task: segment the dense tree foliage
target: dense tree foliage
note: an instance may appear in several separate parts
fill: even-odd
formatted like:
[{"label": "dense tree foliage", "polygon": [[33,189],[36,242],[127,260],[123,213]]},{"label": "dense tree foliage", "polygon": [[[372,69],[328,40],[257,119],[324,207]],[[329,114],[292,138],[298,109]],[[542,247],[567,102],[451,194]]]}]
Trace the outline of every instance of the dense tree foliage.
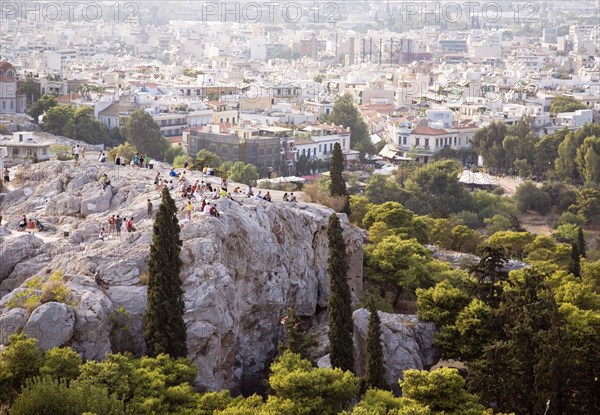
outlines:
[{"label": "dense tree foliage", "polygon": [[130,114],[122,131],[126,139],[131,145],[136,147],[143,155],[148,155],[153,158],[160,159],[164,158],[165,151],[169,148],[170,144],[163,136],[158,125],[148,113],[141,109],[135,109]]},{"label": "dense tree foliage", "polygon": [[32,105],[28,113],[33,119],[37,123],[39,117],[46,111],[53,107],[58,106],[58,101],[55,95],[48,94],[44,94]]},{"label": "dense tree foliage", "polygon": [[577,100],[571,97],[565,96],[555,96],[552,100],[550,112],[554,114],[568,112],[573,112],[577,110],[590,108],[589,107]]},{"label": "dense tree foliage", "polygon": [[352,94],[345,94],[337,99],[334,105],[331,116],[332,122],[336,125],[343,125],[341,126],[351,128],[350,143],[352,149],[360,152],[362,155],[375,153],[374,147],[370,140],[370,137],[367,126],[353,101]]},{"label": "dense tree foliage", "polygon": [[383,354],[383,350],[381,344],[381,323],[379,315],[373,300],[368,304],[369,318],[366,342],[365,380],[366,386],[379,389],[388,389],[385,379],[385,368]]}]

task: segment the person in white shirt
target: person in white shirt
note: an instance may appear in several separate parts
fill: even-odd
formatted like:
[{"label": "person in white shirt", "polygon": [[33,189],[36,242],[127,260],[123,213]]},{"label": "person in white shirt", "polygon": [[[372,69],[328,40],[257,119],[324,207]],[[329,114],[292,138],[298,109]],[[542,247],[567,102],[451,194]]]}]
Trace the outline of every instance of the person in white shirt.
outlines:
[{"label": "person in white shirt", "polygon": [[247,190],[246,188],[246,193],[247,197],[250,197],[254,195],[254,194],[252,190],[252,186],[248,186]]},{"label": "person in white shirt", "polygon": [[204,208],[203,211],[204,214],[209,215],[210,211],[211,204],[209,203],[207,203]]}]

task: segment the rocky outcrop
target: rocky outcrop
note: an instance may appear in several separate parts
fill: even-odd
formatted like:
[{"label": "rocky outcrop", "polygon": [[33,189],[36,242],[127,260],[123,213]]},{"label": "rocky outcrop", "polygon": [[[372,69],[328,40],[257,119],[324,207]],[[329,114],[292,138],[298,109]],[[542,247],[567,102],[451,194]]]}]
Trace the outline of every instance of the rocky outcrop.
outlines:
[{"label": "rocky outcrop", "polygon": [[[381,343],[383,347],[383,356],[386,368],[386,380],[388,384],[394,391],[399,392],[398,380],[403,378],[403,372],[408,369],[428,369],[435,365],[441,358],[441,351],[433,343],[436,329],[433,323],[419,321],[415,315],[392,314],[379,312],[381,323]],[[364,372],[366,353],[365,342],[368,328],[369,312],[363,308],[353,312],[354,330],[355,366],[357,375],[362,376]]]},{"label": "rocky outcrop", "polygon": [[[57,320],[49,323],[65,328],[49,341],[42,339],[45,347],[67,343],[87,359],[100,359],[110,351],[131,351],[138,355],[144,352],[143,322],[146,303],[146,263],[152,238],[152,220],[146,218],[146,199],[150,198],[156,208],[160,202],[152,184],[156,170],[116,170],[113,166],[90,162],[85,166],[74,167],[72,163],[46,162],[33,166],[37,171],[24,180],[24,185],[31,188],[31,194],[6,199],[5,214],[15,218],[23,212],[35,211],[42,220],[51,224],[59,231],[54,234],[26,235],[16,239],[13,235],[4,237],[3,248],[11,262],[0,262],[0,274],[4,280],[0,289],[0,321],[10,321],[10,328],[2,336],[3,344],[10,333],[24,326],[35,336],[41,323],[49,318],[51,309]],[[268,202],[240,197],[239,203],[227,200],[218,201],[220,219],[199,214],[180,231],[183,244],[181,255],[189,357],[198,367],[197,385],[207,389],[253,390],[257,385],[260,389],[267,365],[275,354],[284,331],[279,320],[290,306],[300,315],[315,318],[326,306],[329,287],[326,273],[328,252],[326,228],[331,210],[318,206],[301,203]],[[26,312],[8,308],[9,298],[24,291],[25,280],[34,275],[48,275],[56,269],[62,269],[71,293],[71,306],[54,303],[42,304],[29,316]],[[111,214],[134,217],[138,232],[98,241],[98,229]],[[362,248],[365,234],[348,223],[346,217],[341,215],[351,263],[362,265]],[[362,266],[351,268],[350,283],[357,297],[362,289]],[[104,171],[108,173],[114,188],[103,191],[97,181]],[[184,202],[173,192],[174,198],[181,208]]]},{"label": "rocky outcrop", "polygon": [[48,350],[54,347],[58,347],[63,345],[72,338],[75,320],[73,311],[70,306],[62,303],[50,302],[41,305],[33,311],[26,324],[23,331],[28,337],[34,337],[38,339],[38,345],[44,350]]}]

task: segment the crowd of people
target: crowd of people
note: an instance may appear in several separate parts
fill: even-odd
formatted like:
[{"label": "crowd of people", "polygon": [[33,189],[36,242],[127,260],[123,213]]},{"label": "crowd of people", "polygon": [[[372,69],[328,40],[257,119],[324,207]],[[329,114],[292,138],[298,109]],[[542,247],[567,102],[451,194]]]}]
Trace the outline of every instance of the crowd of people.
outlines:
[{"label": "crowd of people", "polygon": [[[209,182],[208,177],[200,179],[188,179],[192,172],[188,172],[189,162],[179,174],[173,167],[164,178],[159,171],[155,174],[153,185],[160,196],[166,186],[175,195],[176,202],[180,205],[179,212],[182,225],[193,220],[196,213],[205,216],[220,217],[218,206],[221,200],[229,200],[242,205],[240,198],[252,198],[272,202],[270,190],[263,194],[261,189],[256,194],[251,186],[247,186],[244,191],[237,185],[230,191],[230,186],[226,178],[222,179],[219,185]],[[122,217],[118,215],[111,215],[100,226],[98,237],[101,241],[111,238],[120,238],[123,226],[128,233],[137,231],[133,216]],[[143,156],[137,152],[129,164],[135,169],[140,168],[152,169],[153,165],[149,156]],[[24,214],[18,225],[18,231],[35,230],[37,220],[27,219]],[[73,157],[77,166],[80,159],[85,161],[86,153],[86,148],[74,144],[72,152]],[[108,173],[103,173],[98,181],[103,191],[112,186]],[[147,198],[147,218],[152,220],[154,213],[154,208],[152,200]],[[114,161],[116,166],[123,166],[127,163],[122,155],[117,154]],[[284,193],[283,202],[297,202],[296,198],[293,193]],[[5,167],[3,182],[7,185],[10,181],[9,172]],[[106,154],[100,151],[98,162],[106,162]],[[2,220],[2,213],[0,209],[0,224]]]}]

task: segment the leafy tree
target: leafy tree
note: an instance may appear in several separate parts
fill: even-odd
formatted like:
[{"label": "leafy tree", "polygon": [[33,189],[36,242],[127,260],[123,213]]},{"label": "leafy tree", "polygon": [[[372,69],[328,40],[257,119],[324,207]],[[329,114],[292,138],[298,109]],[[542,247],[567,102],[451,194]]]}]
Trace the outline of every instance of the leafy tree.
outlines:
[{"label": "leafy tree", "polygon": [[173,163],[173,167],[176,168],[183,168],[186,162],[188,162],[190,166],[194,160],[189,156],[187,155],[179,155],[174,158]]},{"label": "leafy tree", "polygon": [[135,154],[139,152],[136,147],[132,145],[128,142],[125,143],[111,149],[108,153],[108,157],[113,160],[116,159],[117,154],[120,154],[125,160],[121,160],[122,164],[129,161],[134,160]]},{"label": "leafy tree", "polygon": [[586,250],[586,246],[587,246],[582,228],[579,225],[578,229],[577,240],[578,251],[581,257],[585,258],[587,257]]},{"label": "leafy tree", "polygon": [[187,353],[186,342],[186,328],[183,318],[185,309],[180,274],[181,263],[180,254],[182,243],[179,236],[180,229],[177,217],[177,208],[166,186],[162,193],[162,200],[153,227],[153,236],[148,263],[148,305],[146,313],[145,332],[145,338],[149,355],[155,356],[161,353],[167,353],[174,357],[185,357]]},{"label": "leafy tree", "polygon": [[586,224],[591,225],[600,223],[600,191],[592,188],[583,188],[578,194],[576,203],[568,209],[572,212],[585,218]]},{"label": "leafy tree", "polygon": [[243,162],[235,162],[231,167],[226,173],[226,177],[228,177],[232,181],[254,186],[259,177],[258,171],[255,166],[251,164],[247,164]]},{"label": "leafy tree", "polygon": [[555,162],[555,166],[557,174],[562,180],[570,180],[575,183],[579,183],[583,180],[577,162],[577,151],[583,144],[585,139],[591,136],[600,137],[600,124],[589,123],[574,131],[569,132],[561,143],[558,148],[558,157]]},{"label": "leafy tree", "polygon": [[558,148],[570,130],[566,129],[556,131],[550,135],[545,135],[542,139],[535,143],[533,154],[533,160],[534,174],[547,177],[550,171],[554,171],[555,161],[558,157]]},{"label": "leafy tree", "polygon": [[575,243],[571,243],[571,259],[569,268],[569,272],[574,275],[577,279],[581,277],[581,268],[580,259],[581,257],[579,252],[578,247]]},{"label": "leafy tree", "polygon": [[19,391],[26,380],[38,375],[43,362],[42,352],[37,343],[37,339],[32,338],[28,338],[22,333],[9,335],[9,344],[0,355],[0,397],[3,402],[10,402]]},{"label": "leafy tree", "polygon": [[572,112],[583,109],[588,109],[588,106],[575,99],[571,97],[565,96],[557,96],[552,99],[550,110],[551,113],[555,114],[559,113]]},{"label": "leafy tree", "polygon": [[368,308],[370,314],[369,318],[366,342],[365,380],[366,385],[371,388],[385,389],[389,388],[385,380],[385,370],[382,346],[381,345],[381,323],[378,312],[375,307],[373,301],[370,301]]},{"label": "leafy tree", "polygon": [[310,362],[287,350],[271,366],[271,375],[268,383],[278,399],[290,402],[294,411],[278,412],[273,413],[296,413],[334,415],[347,408],[358,392],[358,379],[349,371],[343,371],[339,368],[329,368],[321,369],[313,368]]},{"label": "leafy tree", "polygon": [[503,231],[512,230],[512,221],[505,216],[500,214],[495,214],[492,218],[488,218],[484,219],[484,222],[487,226],[487,235],[491,236],[498,232]]},{"label": "leafy tree", "polygon": [[38,122],[38,117],[51,108],[58,106],[58,101],[56,95],[44,94],[32,105],[30,109],[28,114],[33,118],[34,122]]},{"label": "leafy tree", "polygon": [[332,122],[337,125],[342,125],[351,129],[351,133],[350,140],[352,149],[358,151],[362,154],[375,154],[374,145],[371,143],[367,125],[363,120],[358,110],[354,104],[352,95],[348,93],[336,99],[332,112]]},{"label": "leafy tree", "polygon": [[420,244],[415,239],[403,240],[392,234],[376,244],[368,245],[366,249],[367,273],[368,277],[385,285],[396,293],[393,302],[395,306],[403,293],[412,294],[417,288],[430,286],[435,282],[431,267],[431,252]]},{"label": "leafy tree", "polygon": [[57,135],[66,136],[70,131],[70,122],[74,116],[75,108],[73,105],[58,105],[50,108],[46,111],[43,120],[43,128],[50,133]]},{"label": "leafy tree", "polygon": [[64,135],[70,138],[83,141],[92,144],[108,143],[109,132],[108,128],[95,118],[93,108],[85,106],[82,106],[75,109],[71,118],[64,127],[63,130]]},{"label": "leafy tree", "polygon": [[165,152],[164,155],[165,161],[168,163],[173,164],[175,159],[178,157],[190,157],[186,155],[185,155],[183,150],[182,147],[174,147],[170,146]]},{"label": "leafy tree", "polygon": [[81,356],[69,347],[61,348],[54,347],[46,352],[44,358],[44,363],[40,370],[40,375],[48,375],[55,379],[64,379],[68,381],[72,380],[78,377],[79,373],[79,367],[82,363]]},{"label": "leafy tree", "polygon": [[501,284],[508,277],[508,273],[503,269],[505,264],[508,262],[502,249],[495,248],[487,244],[480,247],[478,251],[480,259],[479,263],[474,266],[470,269],[470,273],[474,277],[478,284],[476,288],[478,293],[478,297],[488,304],[497,305],[499,301],[502,291]]},{"label": "leafy tree", "polygon": [[403,397],[411,399],[423,405],[427,405],[434,413],[454,414],[455,413],[483,413],[484,408],[479,402],[477,397],[468,393],[465,389],[465,381],[459,374],[457,369],[451,368],[441,368],[430,372],[411,369],[404,371],[404,378],[400,383],[402,390]]},{"label": "leafy tree", "polygon": [[471,142],[472,147],[484,160],[484,166],[494,172],[506,172],[507,166],[507,156],[502,144],[507,133],[507,126],[501,121],[496,121],[485,127],[481,128],[475,133]]},{"label": "leafy tree", "polygon": [[477,232],[464,225],[459,225],[452,228],[451,233],[451,238],[450,249],[460,252],[475,252],[481,241],[481,235]]},{"label": "leafy tree", "polygon": [[148,113],[141,109],[134,109],[127,119],[126,123],[122,130],[127,142],[136,147],[142,154],[146,154],[155,159],[161,159],[164,155],[165,151],[169,148],[169,142],[163,137],[158,125]]},{"label": "leafy tree", "polygon": [[288,350],[293,353],[300,355],[304,359],[309,359],[309,352],[311,348],[317,345],[317,343],[314,337],[307,334],[303,326],[301,318],[296,314],[294,310],[290,308],[288,310],[284,325],[286,335],[284,343],[280,344],[280,350]]},{"label": "leafy tree", "polygon": [[205,149],[201,149],[196,155],[195,163],[194,164],[194,168],[203,171],[204,168],[209,167],[215,168],[215,167],[219,166],[221,162],[219,157],[215,153],[209,152],[211,151]]},{"label": "leafy tree", "polygon": [[342,211],[348,215],[350,215],[350,204],[348,200],[349,196],[346,188],[346,184],[342,174],[344,169],[343,160],[343,156],[340,144],[336,142],[333,147],[331,170],[331,184],[330,188],[331,196],[340,196],[346,198],[346,202]]},{"label": "leafy tree", "polygon": [[550,211],[552,202],[548,193],[541,189],[531,182],[525,182],[517,187],[515,197],[517,204],[517,208],[522,212],[529,210],[534,210],[541,214],[545,214]]},{"label": "leafy tree", "polygon": [[363,220],[365,216],[370,209],[371,205],[369,200],[367,197],[355,195],[349,197],[349,201],[351,208],[351,213],[349,219],[352,223],[358,226],[362,226]]},{"label": "leafy tree", "polygon": [[84,413],[90,413],[112,415],[125,415],[125,406],[113,395],[108,395],[106,388],[101,388],[89,385],[71,384],[67,383],[66,379],[54,379],[49,376],[35,378],[27,383],[22,392],[15,401],[11,409],[11,414],[20,415],[80,415]]},{"label": "leafy tree", "polygon": [[511,258],[522,259],[525,253],[525,247],[534,240],[534,236],[528,232],[503,231],[494,234],[487,241],[488,245],[495,249],[502,250],[506,256]]},{"label": "leafy tree", "polygon": [[389,201],[401,203],[407,200],[408,196],[394,179],[380,174],[373,174],[368,180],[365,190],[365,194],[369,202],[376,204],[382,204]]},{"label": "leafy tree", "polygon": [[353,343],[353,327],[351,297],[347,279],[347,275],[349,267],[347,258],[346,245],[339,219],[335,213],[330,216],[327,230],[329,245],[328,272],[330,284],[330,292],[328,301],[330,354],[331,366],[347,371],[354,371]]},{"label": "leafy tree", "polygon": [[416,290],[418,309],[418,318],[424,321],[432,321],[439,327],[451,325],[455,322],[459,313],[469,302],[469,297],[462,289],[455,287],[447,280],[443,280],[432,287],[425,289],[420,288]]},{"label": "leafy tree", "polygon": [[577,150],[576,164],[580,175],[585,181],[596,185],[600,184],[600,136],[592,136],[585,138],[582,144]]}]

